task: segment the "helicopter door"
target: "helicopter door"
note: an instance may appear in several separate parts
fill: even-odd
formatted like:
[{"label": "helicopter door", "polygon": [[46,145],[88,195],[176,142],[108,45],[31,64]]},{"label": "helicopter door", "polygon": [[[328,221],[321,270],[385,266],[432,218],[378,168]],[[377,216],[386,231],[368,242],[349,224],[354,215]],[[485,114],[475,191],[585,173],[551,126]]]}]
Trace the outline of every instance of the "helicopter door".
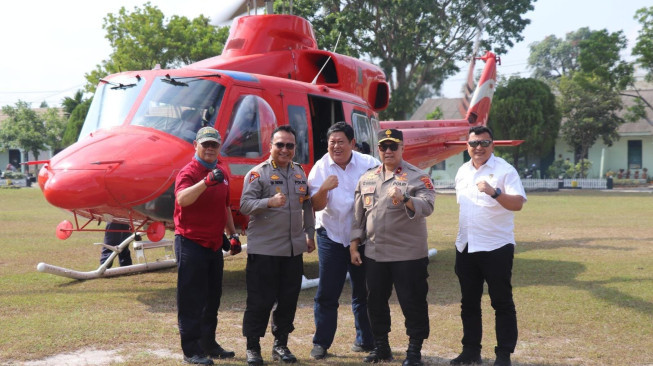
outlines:
[{"label": "helicopter door", "polygon": [[312,135],[308,117],[308,106],[306,94],[302,94],[290,92],[284,92],[283,98],[284,108],[286,114],[285,118],[291,126],[296,131],[296,147],[293,161],[300,164],[310,164],[319,158],[317,155],[312,161],[310,151],[310,143]]},{"label": "helicopter door", "polygon": [[261,160],[262,157],[269,153],[269,143],[272,132],[277,125],[277,122],[273,111],[269,104],[260,96],[252,94],[241,94],[236,100],[230,118],[221,149],[221,155],[225,157],[237,157]]},{"label": "helicopter door", "polygon": [[346,121],[344,114],[342,102],[338,100],[314,96],[309,95],[310,115],[312,123],[313,143],[313,152],[316,160],[320,158],[327,153],[327,139],[326,134],[329,127],[339,121]]}]

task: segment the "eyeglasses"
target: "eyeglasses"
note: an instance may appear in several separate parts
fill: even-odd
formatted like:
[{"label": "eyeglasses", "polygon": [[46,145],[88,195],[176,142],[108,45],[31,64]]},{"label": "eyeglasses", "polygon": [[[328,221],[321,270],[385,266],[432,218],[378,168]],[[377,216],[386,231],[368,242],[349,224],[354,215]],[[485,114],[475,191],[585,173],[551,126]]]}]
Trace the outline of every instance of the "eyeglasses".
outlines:
[{"label": "eyeglasses", "polygon": [[295,144],[293,143],[286,143],[278,142],[273,144],[279,149],[283,149],[284,147],[289,150],[293,150],[295,148]]},{"label": "eyeglasses", "polygon": [[483,147],[488,147],[494,141],[490,140],[473,140],[467,142],[470,147],[475,148],[480,144]]},{"label": "eyeglasses", "polygon": [[201,143],[201,146],[206,149],[207,148],[218,148],[219,144],[217,142],[213,141],[206,141]]},{"label": "eyeglasses", "polygon": [[393,143],[383,143],[378,145],[379,150],[383,152],[387,150],[388,148],[392,151],[397,151],[399,147],[399,144],[395,142],[391,142]]}]

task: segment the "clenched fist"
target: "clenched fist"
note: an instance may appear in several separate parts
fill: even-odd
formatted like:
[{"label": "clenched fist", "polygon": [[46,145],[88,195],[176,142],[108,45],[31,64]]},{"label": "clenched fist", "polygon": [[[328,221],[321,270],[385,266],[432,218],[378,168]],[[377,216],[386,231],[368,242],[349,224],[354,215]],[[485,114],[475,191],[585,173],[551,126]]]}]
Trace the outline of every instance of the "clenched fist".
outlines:
[{"label": "clenched fist", "polygon": [[210,171],[204,179],[205,184],[208,186],[212,186],[223,183],[224,181],[224,173],[219,169],[217,168]]}]

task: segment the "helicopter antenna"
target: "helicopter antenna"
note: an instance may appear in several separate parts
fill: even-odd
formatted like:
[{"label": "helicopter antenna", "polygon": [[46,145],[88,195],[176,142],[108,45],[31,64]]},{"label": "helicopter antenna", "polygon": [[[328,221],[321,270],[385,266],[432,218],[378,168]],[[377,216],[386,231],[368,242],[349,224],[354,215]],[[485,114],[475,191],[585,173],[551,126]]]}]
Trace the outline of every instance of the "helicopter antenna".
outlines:
[{"label": "helicopter antenna", "polygon": [[[331,56],[329,56],[317,74],[313,80],[311,84],[315,85],[319,76],[322,72],[325,67],[328,63],[331,58]],[[340,32],[336,42],[336,43],[332,52],[333,53],[335,53],[336,50],[340,39],[341,34]]]}]

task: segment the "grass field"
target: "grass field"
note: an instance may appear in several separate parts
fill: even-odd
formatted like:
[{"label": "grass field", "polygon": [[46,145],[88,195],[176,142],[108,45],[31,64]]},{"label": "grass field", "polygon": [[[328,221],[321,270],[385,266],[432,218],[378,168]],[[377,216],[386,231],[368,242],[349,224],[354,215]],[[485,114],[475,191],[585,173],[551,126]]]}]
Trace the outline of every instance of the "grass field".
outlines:
[{"label": "grass field", "polygon": [[[532,193],[522,211],[516,214],[517,245],[513,275],[514,294],[517,307],[520,335],[513,361],[517,365],[653,365],[653,195],[646,193],[621,193],[577,190],[572,192]],[[101,240],[101,233],[76,233],[65,242],[54,237],[55,224],[71,215],[47,204],[37,188],[0,189],[0,365],[35,365],[66,364],[181,365],[175,301],[176,273],[174,269],[110,279],[78,281],[36,272],[36,265],[41,262],[82,270],[96,269],[99,257],[99,248],[90,244]],[[438,250],[429,267],[429,304],[431,335],[424,345],[423,354],[426,365],[444,365],[460,351],[461,328],[458,283],[453,271],[454,241],[457,230],[457,207],[453,194],[440,194],[436,200],[436,210],[429,220],[429,246]],[[349,351],[354,336],[353,319],[348,303],[349,285],[342,295],[338,332],[330,353],[332,357],[317,363],[308,357],[312,345],[314,289],[303,291],[300,297],[295,326],[288,345],[304,364],[360,364],[363,355]],[[245,364],[245,344],[241,328],[246,293],[244,277],[245,255],[225,260],[224,294],[220,311],[218,342],[236,351],[236,359],[218,364]],[[407,339],[398,302],[392,297],[393,322],[391,344],[397,365],[403,360]],[[483,297],[484,322],[483,355],[484,364],[493,364],[494,319],[488,296]],[[305,255],[305,272],[310,279],[317,275],[317,253]],[[264,359],[269,363],[272,338],[269,333],[262,341]]]}]

